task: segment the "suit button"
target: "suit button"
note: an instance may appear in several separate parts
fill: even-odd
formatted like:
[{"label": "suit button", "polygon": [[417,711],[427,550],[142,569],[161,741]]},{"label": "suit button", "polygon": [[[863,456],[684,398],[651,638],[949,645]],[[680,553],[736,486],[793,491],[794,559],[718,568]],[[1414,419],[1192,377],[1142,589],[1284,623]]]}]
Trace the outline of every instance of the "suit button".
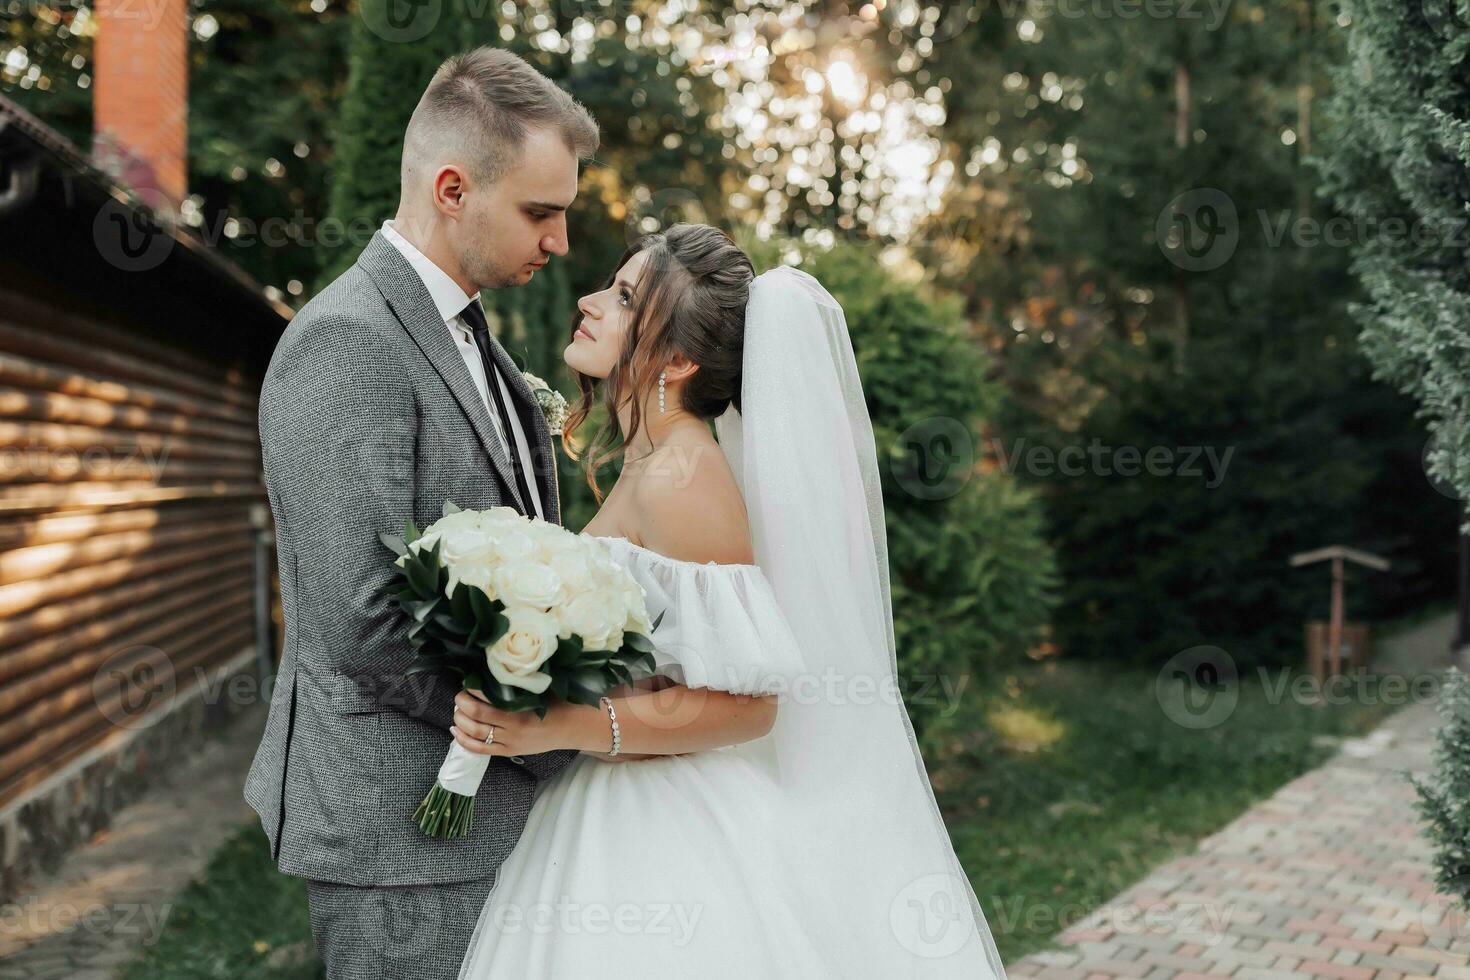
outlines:
[{"label": "suit button", "polygon": [[520,765],[524,765],[524,759],[519,756],[511,756],[510,759],[513,763]]}]

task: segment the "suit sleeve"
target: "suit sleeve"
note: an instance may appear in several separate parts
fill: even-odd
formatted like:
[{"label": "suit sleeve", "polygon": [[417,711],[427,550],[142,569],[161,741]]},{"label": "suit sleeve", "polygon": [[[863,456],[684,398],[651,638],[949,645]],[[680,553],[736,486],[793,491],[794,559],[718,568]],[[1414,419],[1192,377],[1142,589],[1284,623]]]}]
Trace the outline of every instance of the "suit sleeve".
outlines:
[{"label": "suit sleeve", "polygon": [[274,355],[259,401],[263,464],[276,508],[277,531],[296,563],[296,622],[326,658],[329,676],[311,678],[330,685],[328,699],[344,689],[347,701],[367,699],[445,730],[452,724],[454,688],[445,678],[428,675],[405,676],[416,659],[406,637],[401,612],[378,592],[392,578],[391,553],[378,541],[379,532],[400,533],[413,508],[418,422],[416,396],[395,352],[366,325],[318,317],[310,324],[293,324]]}]

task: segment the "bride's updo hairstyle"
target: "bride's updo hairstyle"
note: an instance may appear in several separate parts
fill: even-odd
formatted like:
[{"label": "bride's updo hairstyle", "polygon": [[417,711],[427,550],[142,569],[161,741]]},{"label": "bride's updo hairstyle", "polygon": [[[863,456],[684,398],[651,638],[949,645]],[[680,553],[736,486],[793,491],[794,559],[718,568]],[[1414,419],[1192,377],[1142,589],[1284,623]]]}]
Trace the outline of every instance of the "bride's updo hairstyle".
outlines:
[{"label": "bride's updo hairstyle", "polygon": [[[659,374],[677,352],[699,366],[684,382],[677,407],[705,420],[717,418],[732,404],[739,410],[745,316],[754,270],[748,255],[720,230],[704,224],[675,224],[663,232],[640,237],[619,259],[602,288],[611,287],[618,271],[636,254],[646,253],[645,264],[636,287],[631,322],[618,362],[602,386],[601,399],[608,419],[581,456],[587,481],[599,503],[603,499],[594,474],[603,464],[622,455],[641,427],[643,397],[657,386]],[[563,427],[564,444],[572,460],[580,456],[572,437],[591,412],[599,379],[576,373],[580,394]],[[617,407],[632,395],[630,429],[614,448],[618,425]],[[570,329],[574,335],[582,316],[579,310]]]}]

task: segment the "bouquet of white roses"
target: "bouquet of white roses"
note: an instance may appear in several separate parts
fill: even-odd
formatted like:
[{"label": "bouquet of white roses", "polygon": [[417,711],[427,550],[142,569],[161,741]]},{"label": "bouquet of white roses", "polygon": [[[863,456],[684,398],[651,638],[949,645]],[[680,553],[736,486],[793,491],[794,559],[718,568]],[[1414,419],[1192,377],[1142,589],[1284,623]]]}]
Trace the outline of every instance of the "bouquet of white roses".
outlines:
[{"label": "bouquet of white roses", "polygon": [[[658,622],[649,623],[642,586],[596,542],[548,522],[529,519],[507,506],[484,511],[462,510],[446,501],[442,518],[420,533],[410,519],[402,538],[384,534],[379,539],[396,554],[397,578],[385,589],[409,617],[408,638],[421,661],[407,673],[441,672],[458,675],[464,688],[480,692],[490,703],[506,711],[533,710],[543,718],[553,698],[595,706],[606,691],[652,673],[654,662],[649,636]],[[414,815],[424,833],[438,837],[464,837],[472,823],[474,798],[491,757],[468,752],[454,742],[432,788]]]}]

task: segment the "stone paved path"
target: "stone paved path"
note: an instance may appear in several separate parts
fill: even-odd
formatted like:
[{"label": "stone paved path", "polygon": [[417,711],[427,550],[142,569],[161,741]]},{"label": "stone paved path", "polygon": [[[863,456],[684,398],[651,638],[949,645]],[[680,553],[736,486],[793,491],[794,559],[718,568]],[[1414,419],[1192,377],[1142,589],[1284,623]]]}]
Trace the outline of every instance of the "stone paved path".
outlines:
[{"label": "stone paved path", "polygon": [[140,945],[153,941],[168,921],[174,895],[203,869],[211,853],[252,816],[240,788],[264,726],[264,710],[243,715],[202,750],[185,768],[172,772],[143,798],[118,813],[111,827],[68,856],[58,872],[32,883],[15,902],[0,907],[0,980],[105,980],[135,956]]},{"label": "stone paved path", "polygon": [[[1118,977],[1177,980],[1230,976],[1244,980],[1315,977],[1343,980],[1401,980],[1424,977],[1470,980],[1470,926],[1447,896],[1436,895],[1429,844],[1420,835],[1415,793],[1403,773],[1428,771],[1433,731],[1441,723],[1431,704],[1417,702],[1398,711],[1370,735],[1346,742],[1327,764],[1296,779],[1205,840],[1195,852],[1167,863],[1058,936],[1060,949],[1033,954],[1006,967],[1009,977],[1078,980]],[[1411,674],[1447,664],[1448,618],[1440,618],[1405,637],[1382,658]]]}]

